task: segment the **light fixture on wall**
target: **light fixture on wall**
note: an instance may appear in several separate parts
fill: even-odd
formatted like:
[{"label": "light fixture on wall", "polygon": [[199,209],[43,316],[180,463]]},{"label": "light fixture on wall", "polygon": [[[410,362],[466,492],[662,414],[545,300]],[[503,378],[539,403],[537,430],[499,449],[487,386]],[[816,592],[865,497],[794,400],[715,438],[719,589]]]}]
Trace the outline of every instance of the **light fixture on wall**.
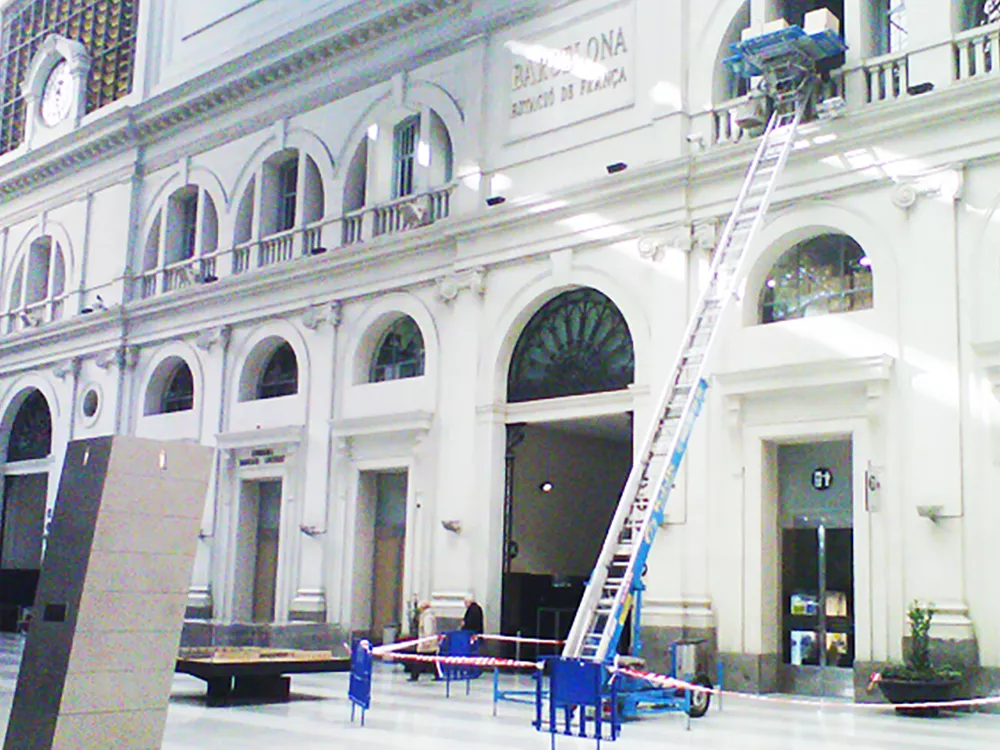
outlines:
[{"label": "light fixture on wall", "polygon": [[462,526],[461,521],[456,519],[457,520],[442,520],[441,523],[442,527],[446,530],[453,533],[458,534],[461,532]]},{"label": "light fixture on wall", "polygon": [[539,488],[543,493],[549,493],[553,491],[554,487],[552,482],[547,480],[540,483]]},{"label": "light fixture on wall", "polygon": [[505,202],[505,197],[499,195],[491,196],[485,199],[486,204],[491,207],[499,205]]},{"label": "light fixture on wall", "polygon": [[606,166],[606,170],[608,174],[614,174],[623,171],[627,169],[627,164],[624,162],[615,162]]},{"label": "light fixture on wall", "polygon": [[906,90],[908,95],[915,96],[933,91],[934,87],[933,82],[924,82],[917,84],[908,86]]}]

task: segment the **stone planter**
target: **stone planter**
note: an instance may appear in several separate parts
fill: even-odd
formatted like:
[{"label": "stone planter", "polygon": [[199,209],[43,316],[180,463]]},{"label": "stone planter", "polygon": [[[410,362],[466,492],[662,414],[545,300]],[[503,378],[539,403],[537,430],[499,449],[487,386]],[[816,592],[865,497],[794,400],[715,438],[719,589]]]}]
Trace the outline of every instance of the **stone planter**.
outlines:
[{"label": "stone planter", "polygon": [[[922,680],[900,679],[882,677],[877,684],[888,701],[893,704],[904,704],[951,701],[957,698],[962,680],[958,678],[946,678]],[[898,706],[895,711],[902,715],[925,717],[937,716],[940,710],[934,707],[912,708]]]}]

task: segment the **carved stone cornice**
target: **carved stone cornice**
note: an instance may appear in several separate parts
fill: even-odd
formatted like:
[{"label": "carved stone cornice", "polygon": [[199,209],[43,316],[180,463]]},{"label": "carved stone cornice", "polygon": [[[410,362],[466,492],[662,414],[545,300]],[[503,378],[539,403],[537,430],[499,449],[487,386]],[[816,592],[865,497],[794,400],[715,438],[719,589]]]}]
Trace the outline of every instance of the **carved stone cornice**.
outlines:
[{"label": "carved stone cornice", "polygon": [[[36,159],[31,151],[5,165],[5,172],[13,176],[0,182],[0,197],[12,195],[106,155],[112,155],[154,139],[188,123],[200,122],[213,115],[259,98],[267,91],[283,89],[330,65],[338,57],[350,56],[367,47],[439,13],[465,5],[466,0],[397,0],[386,12],[333,34],[299,50],[289,51],[287,39],[279,39],[252,53],[256,60],[272,57],[271,61],[253,69],[251,65],[228,65],[224,68],[210,70],[192,84],[174,88],[134,108],[126,108],[111,114],[99,124],[88,142],[71,145],[60,153],[44,155],[44,163],[32,164]],[[200,84],[206,88],[183,99],[186,91]],[[239,70],[239,74],[226,78],[219,70]],[[179,97],[180,101],[170,106],[170,97]]]},{"label": "carved stone cornice", "polygon": [[482,266],[470,269],[453,272],[437,279],[437,292],[439,300],[444,303],[449,303],[455,300],[463,290],[468,290],[481,297],[485,294],[486,288],[485,281],[486,271]]},{"label": "carved stone cornice", "polygon": [[209,351],[218,344],[223,350],[227,347],[230,339],[231,328],[227,325],[206,329],[198,333],[195,340],[195,344],[200,350]]},{"label": "carved stone cornice", "polygon": [[340,325],[342,314],[341,303],[336,301],[326,304],[313,306],[307,309],[302,315],[302,323],[307,329],[315,331],[328,322],[334,329]]},{"label": "carved stone cornice", "polygon": [[79,375],[81,368],[81,360],[78,356],[56,364],[53,368],[53,374],[61,380],[65,380],[69,376],[75,377]]},{"label": "carved stone cornice", "polygon": [[119,347],[102,352],[97,355],[94,360],[96,365],[102,369],[108,370],[113,366],[126,370],[130,370],[134,369],[138,362],[139,348],[135,346],[119,346]]},{"label": "carved stone cornice", "polygon": [[661,260],[667,250],[672,249],[681,250],[688,253],[692,248],[692,237],[690,227],[686,224],[682,224],[641,237],[638,241],[637,246],[640,257],[648,260],[657,261]]}]

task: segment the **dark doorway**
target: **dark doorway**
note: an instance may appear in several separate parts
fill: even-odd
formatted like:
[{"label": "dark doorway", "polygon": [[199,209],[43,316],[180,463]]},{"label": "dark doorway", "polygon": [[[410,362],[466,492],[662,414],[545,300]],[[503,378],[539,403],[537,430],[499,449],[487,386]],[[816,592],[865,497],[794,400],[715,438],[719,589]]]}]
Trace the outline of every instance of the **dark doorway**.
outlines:
[{"label": "dark doorway", "polygon": [[[563,640],[568,633],[631,465],[631,417],[630,413],[563,421],[509,426],[505,507],[504,564],[501,628],[504,634],[552,640]],[[559,652],[558,646],[523,647],[519,655],[527,658]]]}]

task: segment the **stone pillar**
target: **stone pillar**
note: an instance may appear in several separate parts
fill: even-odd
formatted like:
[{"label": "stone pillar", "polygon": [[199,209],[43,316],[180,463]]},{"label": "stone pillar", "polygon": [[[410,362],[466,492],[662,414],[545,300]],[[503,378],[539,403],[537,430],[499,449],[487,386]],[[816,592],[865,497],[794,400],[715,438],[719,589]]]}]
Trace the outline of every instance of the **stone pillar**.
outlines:
[{"label": "stone pillar", "polygon": [[461,607],[460,595],[473,590],[480,599],[486,586],[486,547],[489,537],[487,498],[481,496],[478,478],[485,469],[477,462],[475,397],[480,315],[485,285],[483,268],[452,272],[438,280],[438,297],[443,309],[441,313],[440,376],[441,392],[448,395],[440,400],[438,420],[449,428],[441,433],[435,518],[426,519],[432,528],[430,539],[433,552],[433,591],[436,609],[440,601],[448,611]]}]

